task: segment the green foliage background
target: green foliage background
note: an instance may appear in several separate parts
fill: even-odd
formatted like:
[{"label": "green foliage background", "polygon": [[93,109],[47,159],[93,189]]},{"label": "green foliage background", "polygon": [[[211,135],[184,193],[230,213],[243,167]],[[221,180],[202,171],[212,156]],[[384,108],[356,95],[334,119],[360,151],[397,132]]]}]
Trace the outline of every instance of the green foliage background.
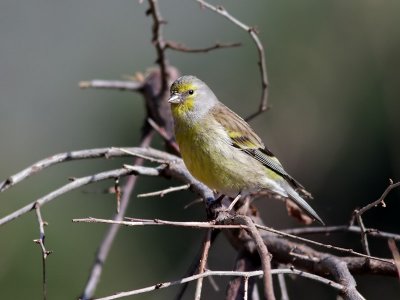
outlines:
[{"label": "green foliage background", "polygon": [[[253,121],[252,125],[289,171],[315,195],[312,204],[329,225],[346,223],[355,207],[364,205],[379,197],[390,179],[400,180],[399,100],[400,38],[399,1],[341,1],[286,1],[227,1],[221,2],[231,13],[247,24],[256,25],[265,46],[270,83],[270,111]],[[145,17],[146,3],[140,5],[135,1],[87,0],[83,1],[1,0],[0,8],[0,178],[4,179],[35,161],[58,152],[96,147],[137,145],[144,111],[140,96],[130,93],[107,91],[83,91],[78,88],[78,81],[93,78],[113,79],[152,67],[156,53],[151,44],[151,21]],[[201,54],[168,53],[169,60],[185,74],[194,74],[206,81],[222,101],[242,115],[248,115],[258,107],[260,84],[255,47],[247,34],[215,14],[201,8],[193,1],[172,0],[160,2],[162,13],[168,23],[164,36],[192,47],[203,47],[217,42],[242,42],[244,47]],[[55,252],[48,259],[49,299],[75,299],[82,290],[98,244],[107,228],[103,225],[70,223],[72,218],[91,216],[110,218],[115,211],[114,196],[99,193],[112,182],[93,185],[66,195],[43,208],[42,213],[50,225],[46,228],[47,247]],[[97,295],[107,295],[113,292],[141,287],[182,276],[201,243],[202,233],[194,229],[158,228],[123,228],[107,261]],[[39,236],[36,217],[32,213],[0,228],[0,299],[41,299],[41,262],[39,248],[31,241]],[[106,161],[72,162],[52,168],[0,195],[0,211],[3,216],[63,184],[72,176],[80,176],[119,166],[130,159]],[[133,217],[184,220],[203,220],[204,212],[201,204],[184,210],[183,206],[197,197],[189,193],[181,193],[162,198],[132,199],[128,215]],[[366,225],[399,233],[399,191],[388,196],[386,209],[378,208],[366,214]],[[386,299],[395,299],[400,291],[397,279],[363,276],[357,278],[361,292],[369,299],[380,299],[384,290]],[[335,299],[334,293],[321,285],[300,279],[288,279],[292,299]],[[267,223],[277,229],[298,225],[287,217],[281,203],[257,201]],[[211,252],[209,268],[214,269],[231,269],[236,254],[221,236]],[[135,194],[178,184],[155,178],[141,178]],[[330,237],[336,244],[361,250],[358,236],[339,235]],[[171,299],[176,292],[176,288],[139,296],[134,299]],[[206,299],[222,299],[226,280],[217,279],[222,290],[216,294],[206,282]],[[373,255],[390,256],[386,243],[372,242]],[[152,146],[163,147],[159,138]]]}]

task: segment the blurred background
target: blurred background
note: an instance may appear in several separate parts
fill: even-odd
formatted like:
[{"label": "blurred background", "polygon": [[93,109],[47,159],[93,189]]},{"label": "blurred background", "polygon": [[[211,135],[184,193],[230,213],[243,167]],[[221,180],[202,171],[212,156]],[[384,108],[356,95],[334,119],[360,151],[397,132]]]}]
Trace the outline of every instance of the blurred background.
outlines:
[{"label": "blurred background", "polygon": [[[388,185],[390,179],[400,180],[400,83],[400,1],[295,1],[286,1],[231,1],[217,2],[245,23],[256,26],[265,47],[270,84],[269,111],[252,121],[252,125],[289,172],[314,194],[312,205],[328,225],[347,224],[353,210],[377,199]],[[0,180],[47,156],[64,151],[111,146],[136,146],[145,111],[140,96],[126,92],[79,89],[77,82],[94,78],[119,79],[154,66],[156,54],[151,42],[151,19],[145,16],[148,2],[92,0],[79,1],[1,0],[0,8]],[[165,38],[181,42],[191,47],[205,47],[218,42],[243,42],[243,47],[202,54],[168,53],[169,61],[185,74],[194,74],[207,82],[221,100],[244,117],[259,108],[260,82],[256,49],[248,34],[212,12],[201,9],[195,1],[171,0],[160,3],[162,15],[166,19]],[[72,224],[71,219],[88,216],[110,218],[115,210],[115,196],[103,194],[103,190],[114,184],[110,181],[89,186],[63,196],[42,209],[43,218],[50,224],[46,229],[46,247],[55,252],[47,259],[49,299],[73,299],[79,296],[83,288],[98,245],[107,227],[101,224]],[[173,228],[121,228],[105,268],[96,296],[101,296],[175,279],[183,275],[200,245],[204,233],[199,230]],[[41,254],[38,246],[31,241],[39,236],[36,216],[30,213],[0,228],[0,299],[41,299]],[[1,217],[66,183],[68,177],[86,175],[120,166],[132,160],[124,159],[69,162],[46,170],[0,195]],[[140,178],[127,216],[176,220],[205,220],[203,205],[184,207],[197,196],[187,192],[152,198],[136,198],[137,194],[180,184],[158,178]],[[387,198],[387,208],[378,207],[366,213],[364,219],[366,226],[399,233],[399,191],[393,191]],[[398,279],[373,276],[358,276],[359,291],[368,299],[381,299],[383,289],[386,299],[398,299],[400,289]],[[299,278],[287,278],[291,299],[336,299],[335,293],[322,285]],[[267,224],[277,229],[301,226],[287,216],[281,202],[257,200],[257,204]],[[210,253],[209,269],[230,271],[235,259],[235,251],[221,235]],[[336,234],[318,239],[362,251],[358,235]],[[171,299],[177,293],[177,287],[138,296],[133,299]],[[205,280],[205,299],[222,299],[227,279],[216,279],[222,289],[216,293]],[[386,242],[371,240],[372,255],[391,257]],[[157,138],[151,146],[162,149],[164,143]],[[192,299],[192,285],[185,299]]]}]

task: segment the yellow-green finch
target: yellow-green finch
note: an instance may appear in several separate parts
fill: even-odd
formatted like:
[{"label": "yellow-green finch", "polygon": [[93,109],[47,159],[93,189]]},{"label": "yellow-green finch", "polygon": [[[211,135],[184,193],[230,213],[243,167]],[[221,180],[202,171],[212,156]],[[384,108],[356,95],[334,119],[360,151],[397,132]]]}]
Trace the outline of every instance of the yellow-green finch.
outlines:
[{"label": "yellow-green finch", "polygon": [[298,194],[298,190],[304,188],[286,172],[279,161],[265,146],[262,141],[247,122],[219,101],[211,89],[202,81],[194,76],[182,76],[173,83],[170,89],[171,95],[168,101],[171,105],[172,113],[174,120],[176,138],[184,163],[192,175],[212,189],[233,198],[264,190],[268,190],[292,200],[310,216],[323,224],[322,220],[306,201]]}]

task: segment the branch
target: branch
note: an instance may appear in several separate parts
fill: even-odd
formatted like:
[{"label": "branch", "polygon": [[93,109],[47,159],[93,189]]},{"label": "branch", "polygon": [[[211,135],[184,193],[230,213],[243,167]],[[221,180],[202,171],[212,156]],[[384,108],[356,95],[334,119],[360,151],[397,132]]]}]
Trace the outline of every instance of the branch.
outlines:
[{"label": "branch", "polygon": [[242,224],[246,225],[247,229],[254,240],[257,248],[257,251],[260,257],[261,261],[262,268],[264,273],[263,280],[264,278],[264,295],[266,300],[275,300],[275,298],[272,280],[271,271],[271,257],[265,244],[259,232],[250,217],[238,215],[233,218],[234,223]]},{"label": "branch", "polygon": [[363,207],[364,208],[354,210],[353,215],[353,217],[350,223],[353,225],[355,219],[359,225],[361,230],[361,242],[364,252],[368,255],[370,255],[370,251],[367,236],[366,229],[362,219],[362,215],[366,212],[374,207],[375,207],[381,203],[384,208],[386,205],[384,201],[386,197],[392,189],[393,189],[400,186],[400,182],[394,183],[390,178],[390,183],[381,196],[375,201]]},{"label": "branch", "polygon": [[268,109],[268,90],[269,84],[268,80],[266,63],[264,51],[264,48],[259,38],[255,28],[249,26],[240,21],[227,12],[222,6],[214,6],[203,0],[195,0],[203,6],[221,15],[239,27],[248,32],[255,43],[258,51],[259,63],[258,62],[261,78],[261,98],[259,107],[258,111],[245,118],[247,122]]},{"label": "branch", "polygon": [[154,196],[158,196],[162,197],[167,194],[170,193],[179,191],[184,190],[186,190],[190,188],[190,184],[186,184],[184,185],[183,185],[175,187],[169,187],[169,188],[158,191],[146,193],[136,195],[139,198]]},{"label": "branch", "polygon": [[167,41],[165,45],[165,47],[173,50],[188,53],[206,53],[211,51],[220,49],[229,48],[240,47],[242,43],[220,43],[218,42],[214,45],[208,47],[202,48],[190,48],[180,43],[179,43],[172,41]]},{"label": "branch", "polygon": [[[339,225],[337,226],[315,227],[309,227],[295,228],[282,230],[282,232],[288,233],[294,235],[317,234],[326,234],[338,232],[361,233],[361,229],[359,226],[343,225]],[[400,235],[392,233],[380,231],[381,230],[370,228],[366,228],[366,234],[376,238],[393,239],[400,242]]]},{"label": "branch", "polygon": [[158,5],[158,0],[148,0],[150,8],[147,13],[152,16],[153,22],[153,33],[152,42],[153,42],[157,52],[157,63],[159,64],[161,73],[161,87],[159,95],[163,95],[168,89],[168,82],[167,63],[165,53],[165,42],[163,37],[162,28],[166,23],[162,18]]},{"label": "branch", "polygon": [[40,198],[4,217],[0,221],[0,226],[5,224],[25,214],[34,209],[38,205],[41,207],[46,204],[58,198],[59,196],[88,184],[108,179],[112,179],[129,175],[141,175],[156,176],[160,175],[161,169],[150,168],[137,166],[137,167],[128,169],[124,168],[117,169],[109,171],[101,172],[96,174],[74,179],[73,181],[63,186]]},{"label": "branch", "polygon": [[[207,262],[209,251],[211,246],[212,234],[212,229],[208,229],[204,239],[203,246],[202,255],[200,260],[200,264],[198,270],[198,274],[204,273]],[[200,300],[201,298],[202,289],[203,283],[203,278],[199,278],[197,282],[195,294],[194,300]]]},{"label": "branch", "polygon": [[113,147],[99,148],[65,152],[53,155],[37,162],[17,173],[11,176],[4,181],[0,183],[0,193],[33,175],[43,170],[56,164],[74,160],[101,158],[107,158],[131,156],[133,153],[144,156],[151,157],[154,159],[173,161],[180,158],[162,151],[150,148],[132,147],[120,147],[118,148]]},{"label": "branch", "polygon": [[[125,292],[121,292],[113,295],[94,299],[95,300],[109,300],[118,299],[148,292],[153,291],[164,288],[167,288],[171,286],[178,285],[188,282],[211,276],[224,276],[247,277],[257,277],[263,275],[263,271],[242,272],[232,271],[212,271],[208,270],[203,273],[183,278],[179,280],[160,283],[144,288],[129,291]],[[275,275],[278,274],[290,274],[299,276],[313,280],[321,283],[333,288],[339,292],[345,292],[345,287],[343,285],[319,276],[292,268],[290,269],[277,269],[271,270],[271,274]]]},{"label": "branch", "polygon": [[83,81],[79,82],[79,87],[82,89],[94,88],[97,89],[111,89],[115,90],[126,91],[141,92],[142,88],[143,88],[144,82],[142,81],[123,81],[111,80],[107,80],[93,79],[95,80],[87,81]]},{"label": "branch", "polygon": [[42,281],[43,299],[46,300],[47,298],[47,286],[46,267],[46,260],[48,256],[53,252],[46,250],[45,245],[45,235],[44,226],[48,224],[47,223],[43,221],[42,215],[41,214],[40,207],[38,203],[36,203],[35,206],[36,213],[39,226],[39,229],[40,235],[39,239],[35,239],[34,242],[40,245],[41,250],[42,254]]}]

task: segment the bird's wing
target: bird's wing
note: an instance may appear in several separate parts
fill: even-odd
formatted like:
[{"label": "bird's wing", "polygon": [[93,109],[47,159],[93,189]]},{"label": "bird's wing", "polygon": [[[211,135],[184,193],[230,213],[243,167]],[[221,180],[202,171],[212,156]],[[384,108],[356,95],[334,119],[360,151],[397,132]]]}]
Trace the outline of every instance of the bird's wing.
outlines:
[{"label": "bird's wing", "polygon": [[213,108],[211,112],[216,120],[222,125],[230,138],[233,146],[239,149],[260,162],[266,167],[272,170],[283,177],[290,184],[296,189],[304,190],[303,186],[289,175],[284,169],[278,159],[274,156],[272,152],[266,148],[259,136],[253,130],[248,123],[235,113],[222,104],[221,104]]}]

